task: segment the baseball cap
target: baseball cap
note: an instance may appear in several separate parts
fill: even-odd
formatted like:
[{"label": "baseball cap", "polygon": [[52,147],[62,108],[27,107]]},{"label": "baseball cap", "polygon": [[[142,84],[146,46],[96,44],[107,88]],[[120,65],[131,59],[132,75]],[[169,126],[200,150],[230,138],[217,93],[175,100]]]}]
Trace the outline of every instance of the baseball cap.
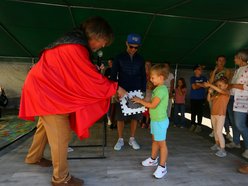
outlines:
[{"label": "baseball cap", "polygon": [[203,69],[202,68],[202,65],[198,64],[193,67],[193,71],[194,71],[199,68]]},{"label": "baseball cap", "polygon": [[137,34],[131,33],[133,34],[129,34],[127,37],[127,43],[130,44],[134,44],[141,45],[141,36]]}]

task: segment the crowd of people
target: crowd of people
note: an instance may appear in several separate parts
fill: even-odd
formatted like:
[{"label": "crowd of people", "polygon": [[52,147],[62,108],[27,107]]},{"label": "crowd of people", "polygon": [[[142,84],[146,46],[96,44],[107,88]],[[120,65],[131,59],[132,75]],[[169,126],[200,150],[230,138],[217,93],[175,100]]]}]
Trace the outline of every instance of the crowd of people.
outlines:
[{"label": "crowd of people", "polygon": [[[189,81],[190,87],[190,109],[191,117],[189,130],[196,133],[200,133],[202,130],[202,121],[204,109],[206,109],[204,106],[207,99],[209,106],[211,123],[213,132],[208,136],[214,137],[215,144],[209,148],[214,151],[215,155],[222,158],[228,155],[225,148],[241,148],[240,141],[240,136],[242,136],[244,140],[244,151],[241,155],[248,160],[247,136],[248,132],[247,118],[248,108],[247,104],[248,90],[247,72],[248,50],[244,49],[239,51],[235,54],[234,61],[235,65],[239,68],[232,70],[225,67],[226,62],[226,58],[223,54],[216,57],[216,66],[210,73],[208,78],[203,75],[203,71],[204,67],[201,65],[195,65],[193,68],[193,74]],[[185,115],[187,89],[185,77],[180,77],[175,81],[174,76],[170,71],[170,64],[167,62],[163,62],[162,65],[168,70],[168,74],[164,80],[164,84],[167,88],[168,92],[168,103],[165,109],[168,117],[175,127],[183,128],[187,127]],[[156,85],[152,82],[151,75],[153,66],[151,60],[145,61],[146,85],[145,97],[143,101],[135,99],[133,100],[146,106],[147,110],[151,109],[151,105],[147,104],[154,101],[153,96]],[[137,69],[134,64],[128,63],[136,54],[140,45],[140,37],[134,47],[131,45],[135,43],[128,43],[128,37],[127,40],[127,49],[126,53],[130,56],[126,61],[125,65],[129,65],[129,69]],[[153,123],[150,113],[151,111],[147,111],[143,114],[143,118],[137,117],[137,122],[140,122],[142,128],[150,128],[152,136],[153,129],[150,127],[150,123]],[[118,129],[119,138],[114,148],[116,150],[120,150],[125,145],[122,137],[124,124],[119,125],[117,121],[117,123],[117,128],[121,127],[121,134]],[[143,162],[149,161],[153,165],[158,164],[157,156],[152,153],[151,157],[141,163],[145,166],[150,166]],[[130,145],[136,150],[140,148],[140,147],[134,137],[132,130],[133,121],[131,119],[131,129],[130,140],[132,137],[135,141],[135,146]],[[242,166],[237,170],[242,173],[248,173],[248,166]],[[113,60],[113,62],[122,72],[122,65],[119,65],[118,58]],[[134,86],[133,88],[125,90],[131,91],[139,89],[144,90],[143,88]],[[172,120],[171,114],[172,102],[174,106],[173,118]],[[122,122],[130,120],[130,116],[122,118]],[[113,80],[117,81],[121,86],[125,87],[120,80],[120,82],[117,78]],[[124,82],[133,84],[133,78]],[[143,67],[141,72],[136,72],[138,77],[140,77],[139,73],[144,73]],[[226,136],[223,135],[223,128],[225,128]],[[233,131],[233,137],[231,136],[230,127]],[[131,76],[127,72],[124,76]],[[133,50],[131,55],[128,50]],[[234,97],[236,97],[236,102],[234,101]],[[123,73],[120,77],[124,77]],[[135,122],[135,130],[137,126]],[[164,166],[163,162],[160,166]],[[229,142],[225,141],[226,138]],[[176,82],[174,87],[174,81]]]},{"label": "crowd of people", "polygon": [[[167,166],[168,151],[166,141],[167,128],[172,120],[171,113],[172,104],[174,99],[174,125],[182,128],[186,128],[185,109],[185,102],[187,90],[185,78],[181,77],[176,80],[174,76],[170,71],[170,64],[166,62],[160,64],[152,65],[151,61],[146,61],[137,51],[142,44],[141,36],[133,33],[127,36],[126,44],[126,50],[121,53],[114,58],[109,60],[108,67],[105,71],[105,76],[101,74],[91,60],[91,53],[111,44],[113,40],[113,31],[109,24],[103,19],[99,17],[93,17],[85,21],[81,26],[51,44],[42,51],[39,61],[29,72],[24,84],[22,92],[19,116],[20,118],[33,120],[35,116],[39,117],[37,128],[33,141],[25,160],[29,164],[37,164],[41,166],[53,166],[52,186],[67,185],[83,185],[83,180],[73,177],[69,172],[67,160],[68,146],[71,136],[71,128],[81,139],[89,137],[89,128],[108,111],[108,124],[112,125],[117,122],[118,139],[113,150],[121,150],[124,145],[123,133],[125,123],[130,122],[130,136],[128,143],[134,150],[139,150],[140,146],[135,137],[137,127],[139,122],[143,123],[145,127],[149,127],[152,135],[152,155],[142,162],[143,166],[157,166],[153,175],[157,178],[163,178],[167,172]],[[248,129],[247,124],[248,102],[248,50],[239,50],[234,57],[235,65],[239,66],[232,76],[230,71],[224,67],[226,61],[225,56],[219,56],[216,61],[216,68],[211,72],[209,81],[202,73],[203,68],[200,64],[193,67],[193,75],[190,79],[190,90],[191,122],[190,130],[199,133],[202,129],[203,106],[206,98],[206,90],[208,89],[207,97],[209,102],[215,143],[211,148],[218,157],[226,157],[225,145],[222,128],[226,125],[231,124],[233,131],[233,142],[226,145],[229,148],[240,148],[240,134],[243,138],[245,149],[241,156],[248,158]],[[127,115],[123,114],[119,100],[130,91],[141,90],[145,95],[144,99],[135,97],[131,100],[148,108],[150,112]],[[52,161],[48,160],[43,157],[45,146],[50,143]],[[248,173],[248,166],[243,166],[238,169],[240,173]]]}]

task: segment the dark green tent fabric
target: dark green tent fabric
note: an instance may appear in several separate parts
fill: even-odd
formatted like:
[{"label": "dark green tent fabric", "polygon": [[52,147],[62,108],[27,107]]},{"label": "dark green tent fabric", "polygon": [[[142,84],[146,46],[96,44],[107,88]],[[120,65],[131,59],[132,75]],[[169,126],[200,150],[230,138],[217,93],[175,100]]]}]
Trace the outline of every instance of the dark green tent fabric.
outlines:
[{"label": "dark green tent fabric", "polygon": [[185,66],[195,64],[213,65],[217,55],[222,54],[226,55],[228,60],[228,66],[233,66],[233,55],[237,50],[248,47],[248,0],[156,0],[54,0],[0,0],[0,58],[6,57],[10,58],[17,57],[27,57],[27,59],[37,57],[42,48],[71,29],[79,24],[90,16],[101,16],[107,20],[112,26],[115,33],[115,41],[111,46],[103,49],[105,59],[113,57],[125,49],[125,42],[127,34],[132,33],[137,33],[141,35],[143,39],[143,44],[139,51],[146,59],[150,59],[154,62],[159,62],[168,61],[174,64],[184,64]]}]

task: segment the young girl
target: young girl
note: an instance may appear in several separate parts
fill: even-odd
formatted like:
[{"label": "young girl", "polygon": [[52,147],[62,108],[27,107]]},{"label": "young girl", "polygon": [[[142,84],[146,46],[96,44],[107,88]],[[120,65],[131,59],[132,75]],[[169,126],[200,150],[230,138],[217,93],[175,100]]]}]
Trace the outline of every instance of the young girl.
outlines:
[{"label": "young girl", "polygon": [[[168,153],[166,142],[166,134],[169,123],[169,120],[165,111],[167,109],[169,96],[168,94],[168,90],[164,84],[164,80],[168,77],[169,70],[162,64],[157,64],[152,67],[150,73],[150,79],[153,84],[155,88],[152,93],[152,98],[149,102],[142,99],[135,97],[131,99],[135,102],[139,103],[150,109],[149,111],[151,120],[151,125],[150,127],[153,141],[152,142],[152,151],[151,156],[142,162],[142,166],[157,166],[156,171],[152,174],[157,178],[161,178],[166,175],[167,171],[166,164]],[[158,166],[158,152],[160,149],[160,161]]]},{"label": "young girl", "polygon": [[[225,157],[227,154],[225,150],[225,140],[222,132],[224,125],[226,114],[227,105],[229,100],[229,96],[228,85],[228,80],[225,76],[215,81],[216,86],[207,82],[203,84],[207,87],[209,87],[207,99],[212,104],[211,109],[211,121],[213,125],[214,135],[215,141],[215,145],[211,147],[211,150],[218,150],[215,154],[216,156],[221,157]],[[217,93],[213,94],[212,95],[214,89]]]},{"label": "young girl", "polygon": [[[174,126],[184,128],[186,124],[185,115],[185,102],[186,90],[186,86],[185,79],[181,77],[181,78],[178,79],[177,84],[175,89],[174,108]],[[180,112],[181,116],[178,115]],[[181,121],[180,123],[180,119],[181,117]]]}]

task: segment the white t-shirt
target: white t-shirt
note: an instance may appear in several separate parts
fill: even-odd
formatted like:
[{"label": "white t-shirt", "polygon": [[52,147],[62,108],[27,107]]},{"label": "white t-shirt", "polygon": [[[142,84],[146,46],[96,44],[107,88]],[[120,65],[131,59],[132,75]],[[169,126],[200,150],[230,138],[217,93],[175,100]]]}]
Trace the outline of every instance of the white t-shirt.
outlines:
[{"label": "white t-shirt", "polygon": [[[171,73],[169,73],[168,77],[165,81],[164,84],[167,88],[170,93],[171,84],[171,80],[175,79],[174,78],[174,75]],[[173,86],[173,85],[172,84],[172,86]]]},{"label": "white t-shirt", "polygon": [[248,65],[245,66],[241,67],[240,67],[236,70],[233,77],[231,81],[232,84],[243,84],[243,86],[244,90],[233,88],[231,90],[231,95],[234,95],[234,103],[233,110],[239,112],[243,112],[248,113]]}]

